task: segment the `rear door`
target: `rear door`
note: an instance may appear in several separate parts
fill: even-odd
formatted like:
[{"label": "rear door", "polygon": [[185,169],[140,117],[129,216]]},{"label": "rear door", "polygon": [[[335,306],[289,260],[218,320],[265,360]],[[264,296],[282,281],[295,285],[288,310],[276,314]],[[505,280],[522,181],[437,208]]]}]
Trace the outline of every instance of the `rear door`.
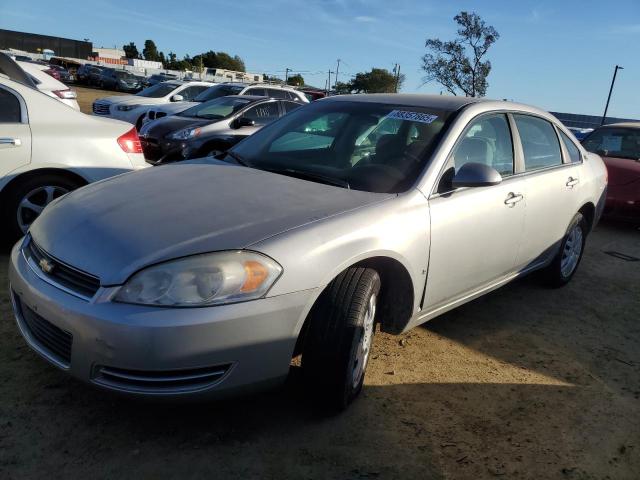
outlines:
[{"label": "rear door", "polygon": [[579,201],[581,158],[577,157],[573,163],[568,151],[562,145],[558,130],[552,123],[543,118],[527,114],[512,114],[521,147],[523,162],[521,175],[525,180],[524,188],[527,206],[524,235],[518,258],[518,266],[523,269],[537,265],[555,254],[573,217],[580,208]]},{"label": "rear door", "polygon": [[26,105],[22,97],[14,90],[0,84],[0,177],[1,177],[24,165],[30,163],[31,159],[31,133],[27,117]]},{"label": "rear door", "polygon": [[[481,116],[470,122],[454,148],[438,183],[438,191],[429,199],[431,220],[431,247],[424,307],[428,310],[436,309],[473,293],[513,272],[519,246],[522,240],[525,216],[525,202],[522,193],[522,179],[515,175],[515,157],[510,123],[505,113],[489,113]],[[453,189],[450,181],[463,164],[471,162],[487,164],[497,170],[503,178],[502,183],[491,186]]]}]

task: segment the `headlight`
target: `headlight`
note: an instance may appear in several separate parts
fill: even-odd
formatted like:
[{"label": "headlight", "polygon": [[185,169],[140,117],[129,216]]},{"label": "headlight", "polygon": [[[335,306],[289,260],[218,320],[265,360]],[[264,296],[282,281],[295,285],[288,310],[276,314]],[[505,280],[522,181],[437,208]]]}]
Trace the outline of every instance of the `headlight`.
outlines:
[{"label": "headlight", "polygon": [[263,297],[283,271],[281,266],[268,257],[258,253],[242,251],[231,251],[197,255],[167,262],[149,267],[133,275],[121,288],[116,295],[115,301],[126,303],[176,307],[191,307],[215,305],[251,300]]},{"label": "headlight", "polygon": [[185,140],[193,138],[200,135],[202,129],[198,128],[190,128],[186,129],[180,130],[169,135],[168,138],[176,140]]},{"label": "headlight", "polygon": [[129,111],[134,109],[138,107],[140,105],[133,104],[135,105],[121,105],[117,107],[117,110],[122,111]]}]

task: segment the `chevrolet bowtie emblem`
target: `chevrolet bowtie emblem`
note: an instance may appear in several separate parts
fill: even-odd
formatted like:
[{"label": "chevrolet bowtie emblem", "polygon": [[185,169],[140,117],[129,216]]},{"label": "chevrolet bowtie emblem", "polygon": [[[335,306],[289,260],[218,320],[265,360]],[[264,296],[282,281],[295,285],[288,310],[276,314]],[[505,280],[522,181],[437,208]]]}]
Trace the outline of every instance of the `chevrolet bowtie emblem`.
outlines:
[{"label": "chevrolet bowtie emblem", "polygon": [[42,258],[39,262],[39,266],[43,272],[47,273],[48,274],[52,272],[55,266],[52,262],[48,261],[46,258]]}]

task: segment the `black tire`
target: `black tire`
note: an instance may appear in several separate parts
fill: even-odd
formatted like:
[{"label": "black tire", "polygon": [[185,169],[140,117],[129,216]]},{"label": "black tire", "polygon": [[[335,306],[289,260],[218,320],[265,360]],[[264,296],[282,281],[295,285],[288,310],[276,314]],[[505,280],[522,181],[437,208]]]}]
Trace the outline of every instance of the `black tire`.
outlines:
[{"label": "black tire", "polygon": [[[585,217],[581,213],[577,213],[572,220],[561,242],[560,248],[556,256],[547,268],[543,272],[546,283],[550,286],[554,288],[562,287],[570,281],[577,270],[583,255],[586,240],[589,230]],[[563,259],[571,249],[570,241],[573,230],[578,228],[581,232],[579,240],[576,245],[579,243],[579,254],[576,256],[574,251],[575,265],[568,271],[563,268]]]},{"label": "black tire", "polygon": [[[302,357],[302,370],[306,391],[313,395],[312,400],[327,411],[339,411],[345,409],[360,393],[366,371],[368,356],[358,359],[358,354],[363,352],[361,341],[365,335],[365,318],[371,326],[368,351],[370,352],[372,338],[375,331],[375,305],[380,289],[380,278],[375,270],[362,267],[351,267],[343,272],[326,287],[310,314],[308,329],[305,338]],[[373,313],[370,307],[372,296],[374,304]]]},{"label": "black tire", "polygon": [[[63,175],[53,174],[45,174],[30,177],[10,187],[3,198],[3,207],[0,215],[2,218],[2,224],[8,228],[4,229],[6,236],[3,240],[12,243],[16,241],[25,234],[22,230],[18,221],[18,208],[21,202],[29,193],[34,191],[41,187],[50,186],[56,187],[67,192],[74,190],[83,185],[78,181]],[[54,198],[62,195],[64,191],[56,191]],[[30,219],[23,217],[25,221]]]}]

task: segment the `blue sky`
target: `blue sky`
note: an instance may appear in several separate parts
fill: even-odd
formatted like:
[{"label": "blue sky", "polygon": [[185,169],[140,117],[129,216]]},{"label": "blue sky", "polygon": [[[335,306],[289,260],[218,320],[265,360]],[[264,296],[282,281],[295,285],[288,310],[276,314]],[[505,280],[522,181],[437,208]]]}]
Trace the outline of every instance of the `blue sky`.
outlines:
[{"label": "blue sky", "polygon": [[626,67],[619,73],[609,111],[610,116],[640,118],[640,0],[581,1],[565,0],[514,1],[348,0],[245,0],[241,1],[151,0],[59,0],[54,8],[49,0],[0,0],[0,28],[92,40],[95,46],[120,46],[134,40],[141,51],[144,40],[150,38],[167,54],[171,49],[180,56],[213,49],[241,55],[250,71],[283,76],[285,67],[301,72],[308,83],[324,87],[328,69],[335,70],[337,58],[341,59],[340,80],[372,67],[392,68],[397,61],[407,77],[403,92],[438,93],[443,89],[434,83],[422,86],[420,64],[426,38],[437,37],[448,39],[455,35],[454,15],[461,10],[475,11],[498,30],[502,37],[488,54],[493,66],[489,81],[488,97],[511,99],[537,105],[548,110],[593,114],[602,114],[615,63]]}]

